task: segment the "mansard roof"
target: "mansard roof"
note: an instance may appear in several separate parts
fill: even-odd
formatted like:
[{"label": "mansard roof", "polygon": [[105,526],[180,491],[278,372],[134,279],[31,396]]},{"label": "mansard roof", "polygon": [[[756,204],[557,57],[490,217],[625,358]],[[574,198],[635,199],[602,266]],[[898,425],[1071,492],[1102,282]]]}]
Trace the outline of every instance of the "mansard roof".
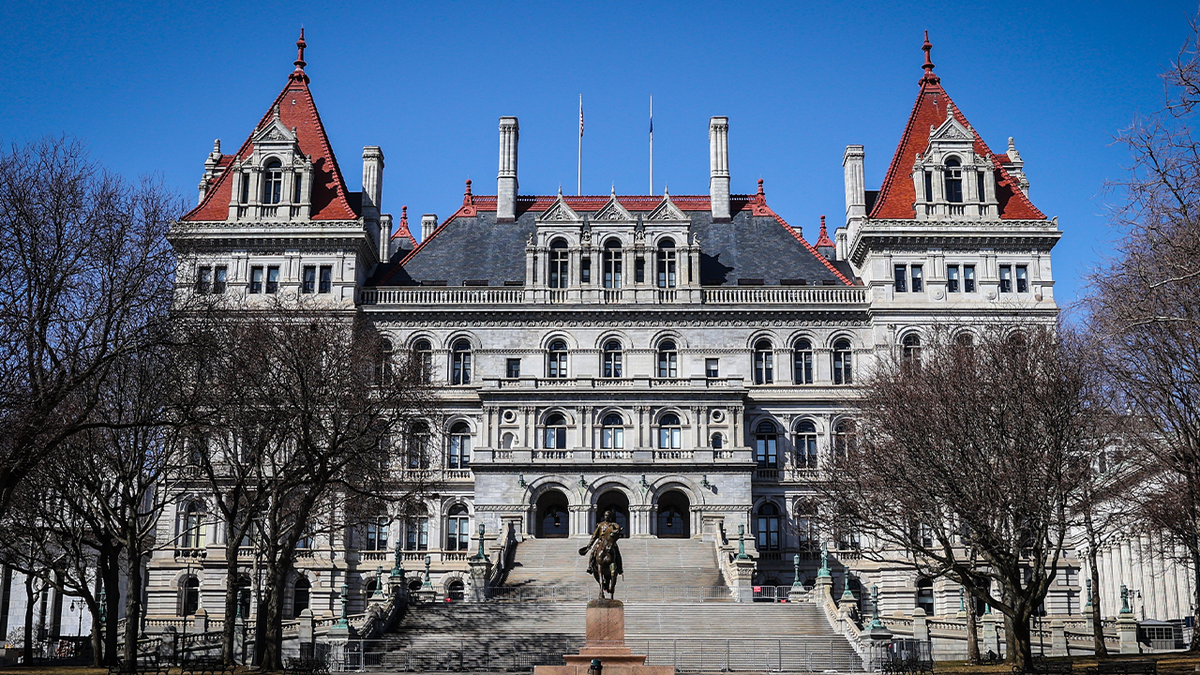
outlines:
[{"label": "mansard roof", "polygon": [[1009,160],[1005,155],[994,155],[942,87],[939,77],[933,73],[933,64],[929,57],[931,48],[927,35],[923,48],[926,53],[925,74],[920,81],[920,90],[901,139],[869,215],[873,219],[914,219],[916,195],[912,175],[915,156],[924,153],[929,145],[931,134],[945,123],[949,106],[956,121],[970,130],[974,137],[974,153],[992,159],[997,187],[996,192],[1001,219],[1046,219],[1045,215],[1036,208],[1020,188],[1017,180],[1008,173],[1002,165]]},{"label": "mansard roof", "polygon": [[[300,151],[312,159],[314,178],[311,195],[311,220],[350,220],[359,217],[353,204],[356,195],[348,190],[309,88],[309,77],[303,71],[303,32],[298,45],[300,51],[295,70],[288,76],[288,82],[236,153],[222,156],[217,166],[227,169],[250,156],[254,149],[253,139],[259,131],[272,124],[277,106],[280,123],[295,132]],[[224,170],[207,192],[199,205],[183,217],[183,221],[223,221],[227,219],[233,184],[232,171]]]},{"label": "mansard roof", "polygon": [[[708,195],[564,196],[563,201],[572,211],[587,219],[593,228],[603,227],[605,222],[591,219],[615,198],[622,209],[645,222],[666,200],[690,220],[689,233],[697,238],[701,249],[700,284],[710,286],[752,284],[778,285],[784,280],[802,280],[811,285],[854,285],[852,271],[845,261],[829,261],[818,253],[798,231],[768,207],[761,189],[757,195],[731,195],[731,222],[713,223]],[[519,196],[516,204],[517,219],[511,223],[496,222],[496,196],[467,195],[461,208],[442,223],[427,239],[401,259],[381,266],[367,283],[373,286],[412,285],[431,281],[457,287],[465,282],[486,280],[493,286],[525,281],[526,244],[542,214],[559,202],[559,195]]]}]

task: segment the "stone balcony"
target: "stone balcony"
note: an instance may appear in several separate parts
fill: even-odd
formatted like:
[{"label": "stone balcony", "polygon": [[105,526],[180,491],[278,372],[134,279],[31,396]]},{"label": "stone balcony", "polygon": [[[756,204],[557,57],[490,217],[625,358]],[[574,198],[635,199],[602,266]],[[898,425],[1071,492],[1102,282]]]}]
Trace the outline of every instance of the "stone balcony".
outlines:
[{"label": "stone balcony", "polygon": [[554,378],[523,377],[519,378],[482,378],[482,391],[487,392],[498,391],[505,392],[549,389],[590,390],[621,392],[643,391],[652,389],[693,390],[712,390],[723,393],[741,393],[745,391],[745,381],[741,376],[710,378],[700,375],[695,376],[667,378],[640,376],[613,378],[588,377]]},{"label": "stone balcony", "polygon": [[866,289],[862,287],[829,286],[731,287],[660,289],[652,287],[634,287],[618,289],[583,287],[563,289],[487,286],[423,286],[395,288],[369,288],[360,290],[360,301],[362,305],[383,307],[402,306],[459,306],[474,305],[491,307],[498,305],[601,305],[624,304],[684,305],[863,305],[867,303]]}]

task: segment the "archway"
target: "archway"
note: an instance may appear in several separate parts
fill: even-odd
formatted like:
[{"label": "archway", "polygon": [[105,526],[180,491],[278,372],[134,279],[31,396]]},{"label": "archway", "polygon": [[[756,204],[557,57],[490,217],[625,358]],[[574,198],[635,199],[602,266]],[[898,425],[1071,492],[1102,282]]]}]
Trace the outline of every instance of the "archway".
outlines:
[{"label": "archway", "polygon": [[568,500],[562,492],[552,489],[545,492],[537,499],[535,521],[535,537],[540,538],[566,538],[569,534]]},{"label": "archway", "polygon": [[616,521],[622,529],[622,536],[626,538],[630,536],[629,525],[629,500],[623,491],[613,489],[605,492],[597,498],[595,515],[597,523],[604,519],[604,514],[610,509],[614,512]]},{"label": "archway", "polygon": [[448,602],[461,602],[464,598],[464,582],[460,579],[452,579],[445,584],[446,598]]},{"label": "archway", "polygon": [[669,490],[659,497],[657,504],[657,537],[662,538],[690,538],[690,503],[687,496],[679,490]]}]

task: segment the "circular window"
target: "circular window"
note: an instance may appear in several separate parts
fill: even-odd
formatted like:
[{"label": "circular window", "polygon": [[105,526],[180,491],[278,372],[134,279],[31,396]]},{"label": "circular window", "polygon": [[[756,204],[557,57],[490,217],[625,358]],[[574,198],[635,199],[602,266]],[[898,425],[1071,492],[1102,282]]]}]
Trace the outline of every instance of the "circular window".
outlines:
[{"label": "circular window", "polygon": [[718,409],[711,412],[711,417],[712,421],[718,423],[723,422],[725,418],[725,413],[721,410]]},{"label": "circular window", "polygon": [[502,420],[507,423],[515,422],[516,418],[516,412],[510,409],[508,410],[504,410],[502,414]]}]

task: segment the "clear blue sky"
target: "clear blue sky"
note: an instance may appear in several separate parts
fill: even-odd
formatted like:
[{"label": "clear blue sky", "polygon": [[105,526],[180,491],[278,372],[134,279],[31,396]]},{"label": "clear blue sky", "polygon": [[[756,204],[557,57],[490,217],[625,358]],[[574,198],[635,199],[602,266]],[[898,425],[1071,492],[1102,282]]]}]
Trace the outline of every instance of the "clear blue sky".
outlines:
[{"label": "clear blue sky", "polygon": [[311,87],[351,190],[360,188],[362,145],[381,145],[386,155],[384,210],[447,215],[460,205],[463,179],[471,177],[477,193],[495,193],[498,116],[517,115],[521,123],[520,178],[522,193],[574,192],[578,94],[584,95],[585,120],[583,192],[645,193],[647,189],[647,102],[654,94],[656,191],[666,182],[674,195],[707,192],[707,118],[729,115],[733,191],[750,193],[761,176],[772,207],[813,241],[820,213],[839,223],[844,212],[840,158],[847,143],[866,145],[868,187],[877,189],[917,93],[923,29],[929,29],[937,72],[962,111],[997,152],[1012,135],[1025,161],[1035,205],[1058,218],[1064,235],[1054,255],[1059,301],[1066,304],[1085,291],[1082,276],[1100,260],[1115,233],[1106,225],[1104,181],[1122,176],[1128,155],[1111,137],[1138,113],[1157,111],[1163,98],[1159,74],[1178,53],[1195,1],[1113,2],[892,2],[784,3],[678,2],[515,3],[499,2],[284,3],[212,2],[65,3],[11,2],[0,8],[5,60],[0,76],[0,139],[9,144],[63,132],[85,140],[98,160],[128,176],[155,173],[194,202],[203,160],[217,137],[228,152],[242,142],[286,81],[300,24],[306,26]]}]

